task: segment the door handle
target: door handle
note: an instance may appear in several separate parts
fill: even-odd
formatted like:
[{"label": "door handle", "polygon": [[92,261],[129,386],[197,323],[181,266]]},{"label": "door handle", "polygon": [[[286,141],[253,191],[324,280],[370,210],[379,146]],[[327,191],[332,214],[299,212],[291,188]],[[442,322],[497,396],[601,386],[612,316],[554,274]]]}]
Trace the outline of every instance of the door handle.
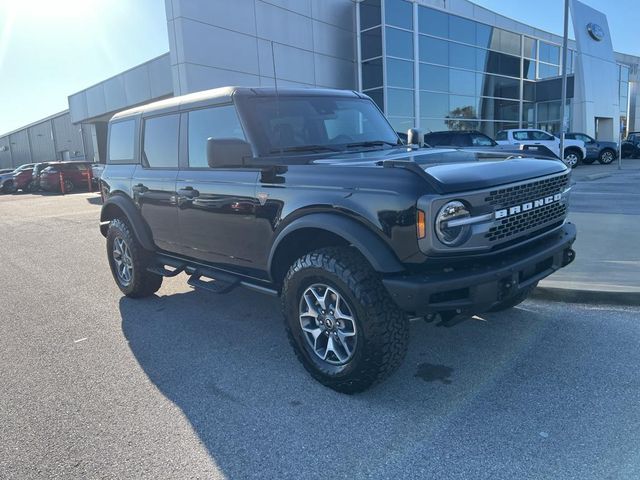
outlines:
[{"label": "door handle", "polygon": [[142,194],[146,193],[149,189],[141,183],[138,184],[132,187],[133,192],[135,193]]},{"label": "door handle", "polygon": [[178,190],[178,192],[179,196],[191,199],[195,198],[199,196],[199,191],[195,189],[191,186],[187,186]]}]

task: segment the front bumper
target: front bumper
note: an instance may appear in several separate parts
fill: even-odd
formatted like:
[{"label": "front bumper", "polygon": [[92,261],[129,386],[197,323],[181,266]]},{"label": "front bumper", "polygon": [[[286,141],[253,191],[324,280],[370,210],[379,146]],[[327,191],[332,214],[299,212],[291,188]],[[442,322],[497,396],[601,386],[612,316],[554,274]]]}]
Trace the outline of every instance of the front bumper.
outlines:
[{"label": "front bumper", "polygon": [[515,296],[535,283],[572,262],[576,256],[571,247],[576,237],[576,227],[567,222],[558,233],[519,253],[507,255],[488,265],[460,268],[430,273],[417,273],[383,278],[383,284],[401,309],[408,312],[421,314],[448,311],[453,311],[460,314],[472,314],[485,312],[498,303]]}]

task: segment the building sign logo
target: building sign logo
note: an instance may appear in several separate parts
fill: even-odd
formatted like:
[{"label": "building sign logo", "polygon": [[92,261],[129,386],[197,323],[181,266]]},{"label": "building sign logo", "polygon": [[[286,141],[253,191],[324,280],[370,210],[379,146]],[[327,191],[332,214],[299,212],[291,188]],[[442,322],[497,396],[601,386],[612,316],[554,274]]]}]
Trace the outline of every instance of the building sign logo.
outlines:
[{"label": "building sign logo", "polygon": [[600,41],[604,38],[605,34],[603,28],[599,25],[595,23],[589,23],[587,26],[587,30],[590,36],[596,41]]}]

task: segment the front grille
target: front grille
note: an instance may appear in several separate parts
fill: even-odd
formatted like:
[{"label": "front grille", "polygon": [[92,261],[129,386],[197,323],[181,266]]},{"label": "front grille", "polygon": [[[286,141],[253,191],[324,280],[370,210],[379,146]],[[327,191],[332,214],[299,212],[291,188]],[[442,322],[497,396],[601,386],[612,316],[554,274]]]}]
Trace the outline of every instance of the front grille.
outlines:
[{"label": "front grille", "polygon": [[555,203],[515,215],[501,220],[497,226],[491,227],[485,236],[491,243],[500,240],[505,240],[543,225],[553,223],[563,219],[567,212],[567,206],[561,203]]},{"label": "front grille", "polygon": [[558,193],[560,193],[565,190],[569,182],[569,173],[564,175],[545,179],[526,184],[519,185],[491,191],[484,201],[490,205],[499,208],[509,207]]}]

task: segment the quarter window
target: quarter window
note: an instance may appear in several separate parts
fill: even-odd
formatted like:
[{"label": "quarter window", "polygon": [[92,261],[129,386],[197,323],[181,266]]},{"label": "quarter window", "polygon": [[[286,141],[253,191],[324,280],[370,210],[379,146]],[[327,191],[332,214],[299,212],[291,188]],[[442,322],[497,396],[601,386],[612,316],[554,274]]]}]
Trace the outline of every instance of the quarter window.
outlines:
[{"label": "quarter window", "polygon": [[179,121],[179,115],[174,114],[156,117],[145,120],[144,133],[144,138],[143,161],[146,166],[153,168],[178,168],[178,143]]},{"label": "quarter window", "polygon": [[134,159],[135,120],[128,120],[110,124],[109,149],[109,163],[132,163]]},{"label": "quarter window", "polygon": [[206,154],[207,142],[208,138],[214,138],[218,139],[227,138],[233,138],[245,140],[245,136],[238,117],[235,107],[231,105],[197,110],[189,112],[188,140],[189,152],[189,166],[196,168],[208,167]]}]

